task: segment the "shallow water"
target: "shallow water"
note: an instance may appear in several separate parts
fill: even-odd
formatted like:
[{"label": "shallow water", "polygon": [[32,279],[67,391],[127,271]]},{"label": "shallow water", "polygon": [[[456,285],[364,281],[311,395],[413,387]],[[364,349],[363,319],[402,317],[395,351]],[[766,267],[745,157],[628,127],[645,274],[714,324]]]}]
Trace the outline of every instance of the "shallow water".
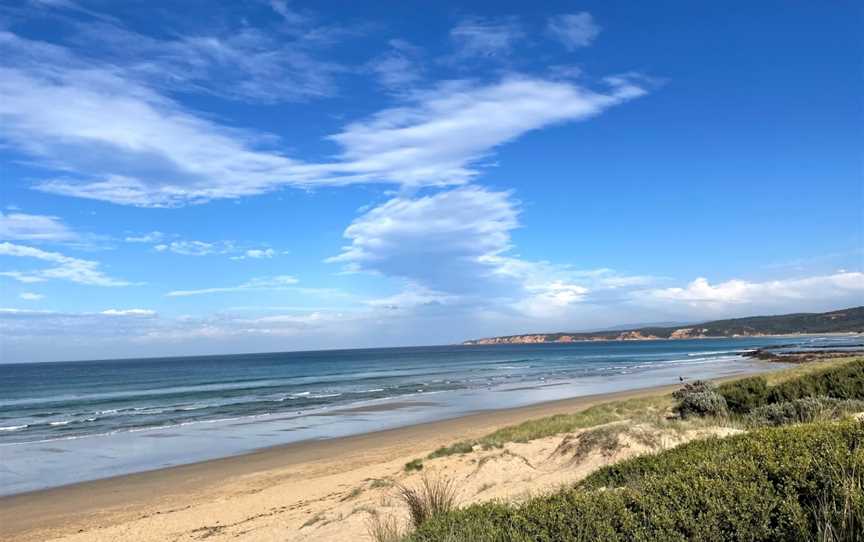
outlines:
[{"label": "shallow water", "polygon": [[850,339],[808,337],[626,342],[606,342],[536,345],[457,346],[354,350],[128,360],[0,365],[0,494],[8,494],[237,454],[268,446],[311,439],[329,438],[460,416],[470,412],[519,406],[570,397],[675,383],[679,376],[701,378],[764,370],[767,364],[740,357],[741,352],[764,346],[795,343],[801,345],[840,344]]}]

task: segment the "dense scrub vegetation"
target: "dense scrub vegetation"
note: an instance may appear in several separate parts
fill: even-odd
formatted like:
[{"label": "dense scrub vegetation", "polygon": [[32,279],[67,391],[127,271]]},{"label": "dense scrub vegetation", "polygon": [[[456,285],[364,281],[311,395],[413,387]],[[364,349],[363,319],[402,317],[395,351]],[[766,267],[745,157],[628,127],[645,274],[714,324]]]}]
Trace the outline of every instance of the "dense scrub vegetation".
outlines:
[{"label": "dense scrub vegetation", "polygon": [[767,405],[785,403],[807,398],[828,398],[850,400],[864,400],[864,360],[857,360],[839,365],[835,365],[785,380],[770,386],[765,378],[760,376],[733,381],[719,386],[716,391],[723,397],[729,412],[744,415]]},{"label": "dense scrub vegetation", "polygon": [[694,441],[656,455],[643,456],[600,469],[576,487],[514,505],[495,503],[477,505],[429,518],[407,539],[415,542],[466,541],[631,541],[680,540],[723,541],[733,540],[768,541],[828,540],[864,541],[864,423],[848,420],[841,422],[811,424],[761,429],[729,438]]}]

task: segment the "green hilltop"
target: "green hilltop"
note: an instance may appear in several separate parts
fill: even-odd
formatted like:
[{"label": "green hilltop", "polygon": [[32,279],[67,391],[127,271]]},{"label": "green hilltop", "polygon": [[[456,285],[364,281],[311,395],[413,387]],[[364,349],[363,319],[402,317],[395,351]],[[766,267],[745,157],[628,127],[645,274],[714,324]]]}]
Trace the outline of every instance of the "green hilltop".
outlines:
[{"label": "green hilltop", "polygon": [[783,315],[759,316],[719,320],[683,326],[667,327],[642,327],[624,330],[589,332],[566,332],[527,334],[486,338],[466,341],[466,345],[535,343],[556,342],[572,342],[598,340],[625,340],[672,339],[800,334],[843,333],[864,333],[864,306],[850,308],[821,313],[796,313]]}]

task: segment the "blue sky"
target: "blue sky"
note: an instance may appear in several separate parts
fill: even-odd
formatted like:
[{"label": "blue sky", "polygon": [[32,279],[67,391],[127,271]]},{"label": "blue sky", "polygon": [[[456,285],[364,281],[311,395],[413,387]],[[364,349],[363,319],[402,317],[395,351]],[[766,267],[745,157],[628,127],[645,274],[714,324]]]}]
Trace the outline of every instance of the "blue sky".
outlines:
[{"label": "blue sky", "polygon": [[479,336],[827,309],[864,304],[864,197],[862,185],[862,6],[856,2],[572,2],[378,3],[268,1],[183,3],[35,0],[0,4],[0,319],[3,362],[449,343]]}]

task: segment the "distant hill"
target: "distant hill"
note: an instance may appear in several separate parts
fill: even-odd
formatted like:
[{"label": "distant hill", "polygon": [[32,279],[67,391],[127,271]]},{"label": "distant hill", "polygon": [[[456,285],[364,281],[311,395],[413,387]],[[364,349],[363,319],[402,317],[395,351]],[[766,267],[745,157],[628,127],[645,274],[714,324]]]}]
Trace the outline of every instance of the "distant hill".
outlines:
[{"label": "distant hill", "polygon": [[561,343],[587,341],[610,340],[689,339],[694,338],[756,336],[792,334],[811,334],[849,332],[864,332],[864,306],[850,308],[823,313],[800,313],[770,316],[759,316],[712,321],[684,326],[649,326],[630,329],[612,329],[594,332],[564,332],[516,335],[487,338],[465,341],[465,345],[504,344]]}]

